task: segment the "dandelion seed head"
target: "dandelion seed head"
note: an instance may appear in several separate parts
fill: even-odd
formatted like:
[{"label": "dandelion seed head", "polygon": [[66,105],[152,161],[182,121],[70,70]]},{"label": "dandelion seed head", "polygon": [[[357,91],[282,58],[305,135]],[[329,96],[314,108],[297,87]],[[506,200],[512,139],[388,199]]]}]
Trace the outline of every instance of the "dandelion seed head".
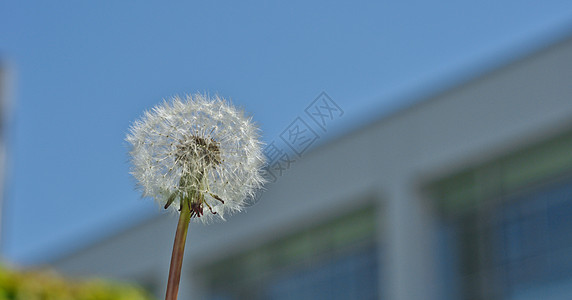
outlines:
[{"label": "dandelion seed head", "polygon": [[204,221],[212,220],[214,215],[223,218],[225,214],[240,211],[243,207],[246,199],[254,196],[255,192],[264,182],[261,170],[265,162],[258,129],[249,117],[223,99],[217,96],[211,98],[198,94],[184,98],[175,97],[144,113],[141,119],[134,122],[126,139],[130,146],[131,173],[136,179],[144,197],[154,198],[157,202],[175,209],[179,208],[184,197],[195,199],[191,203],[194,216]]}]

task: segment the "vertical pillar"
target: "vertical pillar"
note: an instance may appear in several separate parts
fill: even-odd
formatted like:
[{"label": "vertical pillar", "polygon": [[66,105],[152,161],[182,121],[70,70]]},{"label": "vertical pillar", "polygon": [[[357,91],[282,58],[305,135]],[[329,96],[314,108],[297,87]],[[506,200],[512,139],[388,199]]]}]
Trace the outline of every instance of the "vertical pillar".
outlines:
[{"label": "vertical pillar", "polygon": [[383,277],[388,291],[383,295],[389,299],[401,300],[422,299],[437,299],[438,291],[437,280],[436,246],[435,242],[436,234],[436,227],[434,223],[434,215],[431,209],[431,205],[422,199],[413,182],[403,179],[396,181],[391,185],[385,209],[385,226],[384,233],[386,252],[384,259],[385,273]]}]

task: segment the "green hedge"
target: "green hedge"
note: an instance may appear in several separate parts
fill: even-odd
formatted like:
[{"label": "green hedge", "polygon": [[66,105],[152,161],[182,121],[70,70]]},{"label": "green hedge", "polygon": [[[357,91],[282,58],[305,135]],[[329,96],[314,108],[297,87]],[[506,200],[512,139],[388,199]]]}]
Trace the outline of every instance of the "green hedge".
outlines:
[{"label": "green hedge", "polygon": [[125,300],[149,300],[153,299],[147,292],[140,288],[135,286],[123,283],[116,283],[99,279],[85,280],[81,281],[77,280],[68,280],[53,272],[47,271],[15,271],[5,267],[0,266],[0,300],[116,300],[120,299]]}]

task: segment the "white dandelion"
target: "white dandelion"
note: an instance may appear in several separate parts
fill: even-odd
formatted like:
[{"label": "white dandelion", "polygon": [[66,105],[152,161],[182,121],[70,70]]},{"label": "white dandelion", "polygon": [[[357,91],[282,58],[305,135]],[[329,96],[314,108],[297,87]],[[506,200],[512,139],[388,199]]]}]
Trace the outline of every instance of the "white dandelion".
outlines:
[{"label": "white dandelion", "polygon": [[207,96],[196,94],[183,100],[177,97],[158,105],[133,124],[126,139],[131,146],[130,153],[132,165],[132,175],[136,178],[144,196],[153,198],[166,208],[171,207],[180,211],[185,203],[190,206],[191,217],[206,221],[215,216],[223,218],[225,214],[240,211],[243,207],[246,199],[254,196],[255,191],[262,186],[264,181],[261,170],[264,164],[264,158],[258,129],[249,117],[218,96],[211,99]]},{"label": "white dandelion", "polygon": [[137,179],[144,196],[153,198],[166,208],[172,207],[180,211],[171,260],[165,299],[176,300],[178,292],[183,257],[189,222],[192,217],[205,221],[215,216],[223,217],[226,213],[240,211],[248,197],[254,196],[255,190],[261,187],[263,183],[262,168],[264,164],[264,158],[258,130],[250,118],[245,117],[244,112],[238,110],[223,99],[216,97],[212,99],[202,95],[194,95],[182,100],[176,96],[169,102],[165,101],[151,110],[146,112],[142,118],[133,124],[126,139],[131,146],[132,175]]}]

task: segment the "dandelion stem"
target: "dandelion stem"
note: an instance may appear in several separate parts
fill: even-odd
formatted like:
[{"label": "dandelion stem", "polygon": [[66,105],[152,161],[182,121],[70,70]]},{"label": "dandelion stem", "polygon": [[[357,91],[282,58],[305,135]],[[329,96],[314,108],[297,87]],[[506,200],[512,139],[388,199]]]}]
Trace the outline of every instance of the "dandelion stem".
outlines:
[{"label": "dandelion stem", "polygon": [[175,236],[171,260],[165,300],[176,300],[177,298],[180,280],[182,264],[184,253],[185,244],[191,216],[190,207],[189,203],[185,203],[191,201],[186,197],[182,197],[181,201],[185,202],[181,207],[180,215]]}]

